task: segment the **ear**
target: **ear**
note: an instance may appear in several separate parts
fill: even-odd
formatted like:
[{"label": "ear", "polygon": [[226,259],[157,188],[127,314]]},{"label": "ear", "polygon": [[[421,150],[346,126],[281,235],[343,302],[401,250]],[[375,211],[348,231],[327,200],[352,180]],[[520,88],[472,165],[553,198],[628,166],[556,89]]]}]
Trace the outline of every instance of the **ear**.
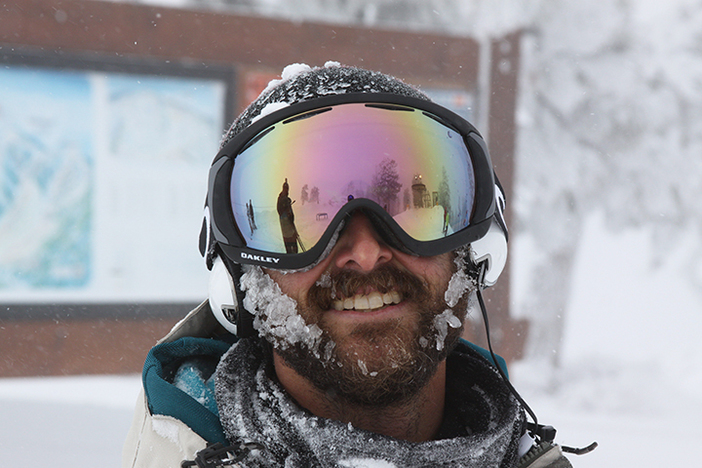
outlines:
[{"label": "ear", "polygon": [[485,261],[486,267],[480,287],[488,287],[494,285],[504,269],[507,259],[507,238],[508,234],[504,218],[505,200],[505,196],[499,184],[495,184],[495,201],[496,205],[489,229],[485,236],[470,244],[470,258],[477,266]]},{"label": "ear", "polygon": [[212,264],[209,281],[209,303],[213,314],[218,321],[225,329],[237,336],[237,313],[239,306],[234,289],[234,282],[222,259],[217,255]]}]

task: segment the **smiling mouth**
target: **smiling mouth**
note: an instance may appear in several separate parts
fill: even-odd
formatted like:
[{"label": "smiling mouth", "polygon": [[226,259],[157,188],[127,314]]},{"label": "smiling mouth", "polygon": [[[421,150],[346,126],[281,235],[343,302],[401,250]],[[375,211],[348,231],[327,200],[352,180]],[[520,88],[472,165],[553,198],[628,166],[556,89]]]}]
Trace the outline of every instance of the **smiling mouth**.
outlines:
[{"label": "smiling mouth", "polygon": [[352,297],[344,299],[337,299],[332,301],[332,308],[338,311],[346,310],[367,311],[381,308],[387,305],[391,305],[400,303],[402,299],[402,295],[397,291],[393,290],[385,293],[381,293],[377,291],[372,292],[369,294],[357,294]]}]

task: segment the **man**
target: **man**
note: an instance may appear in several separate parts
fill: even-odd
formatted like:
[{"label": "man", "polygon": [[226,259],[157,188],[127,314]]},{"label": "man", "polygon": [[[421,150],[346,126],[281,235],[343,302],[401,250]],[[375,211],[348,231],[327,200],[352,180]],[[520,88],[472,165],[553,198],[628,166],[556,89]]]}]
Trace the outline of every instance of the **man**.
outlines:
[{"label": "man", "polygon": [[278,212],[281,231],[286,253],[297,253],[298,251],[297,244],[298,238],[294,220],[294,213],[292,209],[292,201],[289,196],[289,185],[286,177],[277,200],[277,212]]},{"label": "man", "polygon": [[[320,68],[292,65],[233,123],[212,166],[200,247],[211,271],[210,298],[186,317],[148,355],[144,370],[144,394],[124,451],[123,467],[204,466],[281,467],[567,467],[571,466],[542,425],[528,425],[522,403],[504,376],[504,361],[460,339],[467,311],[476,296],[484,313],[481,289],[495,283],[506,261],[506,230],[502,216],[504,201],[481,136],[466,120],[433,103],[417,89],[387,75],[330,63]],[[316,186],[330,216],[321,219],[300,217],[299,233],[311,247],[301,253],[288,253],[276,226],[273,193],[283,176],[298,186]],[[421,174],[428,191],[443,186],[452,210],[448,227],[442,206],[409,207],[391,216],[382,206],[402,206],[394,200],[402,185],[411,186],[414,174]],[[261,220],[255,237],[248,242],[239,234],[246,218],[244,199],[273,214],[268,223]],[[383,201],[340,193],[352,184],[368,194],[383,193]]]}]

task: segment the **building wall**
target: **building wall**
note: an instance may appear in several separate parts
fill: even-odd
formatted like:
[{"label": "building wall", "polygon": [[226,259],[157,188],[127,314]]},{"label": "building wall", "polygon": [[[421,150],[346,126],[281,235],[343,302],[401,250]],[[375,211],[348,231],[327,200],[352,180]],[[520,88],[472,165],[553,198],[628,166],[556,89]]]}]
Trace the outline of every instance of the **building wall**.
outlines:
[{"label": "building wall", "polygon": [[[0,62],[52,68],[59,70],[74,69],[216,77],[226,83],[225,123],[230,122],[284,66],[295,61],[319,66],[330,60],[389,73],[430,91],[473,97],[470,116],[489,123],[486,131],[493,160],[506,191],[511,192],[514,149],[514,118],[519,51],[519,33],[495,40],[486,48],[471,38],[279,20],[87,0],[18,0],[0,10]],[[0,311],[1,352],[0,376],[138,372],[148,348],[200,299],[172,301],[165,298],[157,304],[135,304],[131,301],[82,304],[20,302],[4,305]],[[504,357],[512,360],[520,355],[527,326],[513,322],[509,316],[508,270],[497,287],[486,294],[494,333],[493,344]],[[480,51],[491,50],[490,89],[479,84]],[[484,345],[483,333],[475,322],[466,331],[468,337]],[[489,108],[480,108],[479,102],[489,102]]]}]

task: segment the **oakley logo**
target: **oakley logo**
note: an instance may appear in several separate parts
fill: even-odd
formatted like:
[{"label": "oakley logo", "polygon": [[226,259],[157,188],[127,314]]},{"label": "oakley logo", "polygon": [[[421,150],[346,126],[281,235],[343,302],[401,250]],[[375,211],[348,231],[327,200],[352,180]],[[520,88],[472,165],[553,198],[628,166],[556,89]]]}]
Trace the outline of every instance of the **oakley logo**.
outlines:
[{"label": "oakley logo", "polygon": [[241,252],[241,258],[254,261],[268,263],[272,263],[276,264],[278,263],[280,259],[279,258],[271,257],[266,257],[258,255],[254,255],[243,252]]}]

